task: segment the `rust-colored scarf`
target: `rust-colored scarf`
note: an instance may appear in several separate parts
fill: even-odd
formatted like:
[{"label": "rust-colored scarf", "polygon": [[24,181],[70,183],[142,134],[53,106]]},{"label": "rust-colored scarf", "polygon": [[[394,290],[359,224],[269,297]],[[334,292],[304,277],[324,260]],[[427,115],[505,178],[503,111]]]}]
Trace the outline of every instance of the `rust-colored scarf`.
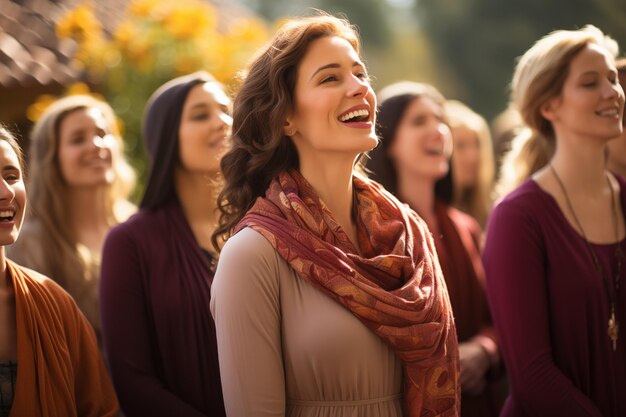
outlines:
[{"label": "rust-colored scarf", "polygon": [[359,245],[362,252],[361,256],[338,223],[308,182],[295,170],[283,173],[271,182],[265,198],[259,198],[234,231],[248,226],[262,234],[301,277],[348,309],[392,348],[404,364],[404,397],[408,416],[458,416],[460,404],[458,347],[450,303],[432,239],[423,221],[413,212],[388,193],[377,183],[357,176],[353,177]]},{"label": "rust-colored scarf", "polygon": [[7,271],[11,278],[14,287],[17,331],[17,378],[14,398],[10,416],[49,417],[112,417],[118,414],[119,408],[116,396],[98,349],[96,338],[93,330],[72,299],[60,286],[42,275],[25,269],[7,260]]}]

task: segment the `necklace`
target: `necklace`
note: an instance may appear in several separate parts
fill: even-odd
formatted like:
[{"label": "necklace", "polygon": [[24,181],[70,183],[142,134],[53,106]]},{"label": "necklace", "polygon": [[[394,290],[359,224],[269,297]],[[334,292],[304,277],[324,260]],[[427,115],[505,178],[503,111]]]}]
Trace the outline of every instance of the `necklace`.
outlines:
[{"label": "necklace", "polygon": [[619,224],[617,218],[617,211],[615,193],[609,177],[607,176],[607,181],[611,191],[612,218],[615,230],[617,246],[615,252],[616,265],[615,272],[613,279],[614,293],[609,289],[610,281],[610,277],[605,276],[602,266],[586,235],[578,218],[577,217],[564,185],[553,166],[548,164],[561,189],[565,197],[568,207],[572,214],[577,226],[581,232],[584,240],[589,250],[595,267],[603,282],[610,304],[610,313],[607,333],[612,342],[613,352],[617,347],[617,342],[619,334],[619,323],[615,316],[615,310],[617,302],[623,255],[619,239]]}]

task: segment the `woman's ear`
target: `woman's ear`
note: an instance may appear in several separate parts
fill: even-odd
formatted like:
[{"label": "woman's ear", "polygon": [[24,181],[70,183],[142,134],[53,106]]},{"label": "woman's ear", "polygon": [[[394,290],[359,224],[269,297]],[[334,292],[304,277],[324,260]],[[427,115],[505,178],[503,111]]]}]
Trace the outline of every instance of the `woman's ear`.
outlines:
[{"label": "woman's ear", "polygon": [[540,112],[544,119],[550,121],[554,121],[560,102],[560,98],[552,98],[544,103],[540,108]]},{"label": "woman's ear", "polygon": [[286,137],[291,137],[295,134],[296,130],[294,124],[291,120],[289,116],[284,123],[283,131]]}]

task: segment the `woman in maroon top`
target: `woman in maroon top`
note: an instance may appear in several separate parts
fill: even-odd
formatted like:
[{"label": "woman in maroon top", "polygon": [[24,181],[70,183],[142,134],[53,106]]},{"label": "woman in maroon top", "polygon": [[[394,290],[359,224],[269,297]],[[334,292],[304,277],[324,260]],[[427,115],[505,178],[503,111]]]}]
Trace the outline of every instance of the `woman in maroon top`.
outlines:
[{"label": "woman in maroon top", "polygon": [[461,415],[481,417],[497,416],[502,402],[496,392],[500,366],[499,352],[485,294],[483,269],[479,249],[481,230],[475,219],[451,206],[453,191],[452,177],[449,163],[452,150],[452,136],[444,116],[445,98],[431,85],[412,82],[399,82],[382,89],[379,93],[377,132],[382,142],[372,153],[367,166],[372,172],[372,177],[414,210],[425,220],[433,236],[454,312],[459,345],[462,392]]},{"label": "woman in maroon top", "polygon": [[540,40],[519,60],[512,83],[512,97],[526,124],[544,139],[556,143],[556,152],[547,165],[505,198],[492,213],[489,223],[484,258],[488,287],[488,294],[510,381],[511,392],[502,416],[573,416],[617,417],[626,415],[626,346],[624,333],[626,324],[626,287],[623,255],[626,251],[625,229],[626,183],[605,169],[605,144],[621,134],[624,93],[618,82],[614,56],[618,45],[595,27],[589,26],[575,31],[555,31]]},{"label": "woman in maroon top", "polygon": [[230,101],[214,78],[204,71],[171,80],[155,92],[147,105],[143,133],[151,160],[151,168],[140,212],[111,231],[106,240],[102,258],[101,305],[104,343],[114,383],[124,414],[128,417],[158,416],[217,417],[225,415],[221,388],[214,323],[209,311],[210,289],[213,277],[213,247],[209,239],[217,221],[216,201],[219,164],[231,122],[229,114]]}]

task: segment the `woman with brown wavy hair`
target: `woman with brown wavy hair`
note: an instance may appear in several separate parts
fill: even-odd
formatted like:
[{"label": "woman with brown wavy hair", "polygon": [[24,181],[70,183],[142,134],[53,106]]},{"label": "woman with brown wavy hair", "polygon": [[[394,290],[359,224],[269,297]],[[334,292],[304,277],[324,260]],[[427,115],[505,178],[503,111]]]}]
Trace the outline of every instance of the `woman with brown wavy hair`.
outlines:
[{"label": "woman with brown wavy hair", "polygon": [[233,145],[221,161],[225,187],[219,199],[223,219],[214,240],[230,237],[223,248],[212,288],[211,309],[215,320],[225,405],[228,416],[457,416],[459,404],[458,350],[449,300],[430,234],[422,220],[377,184],[363,177],[355,167],[359,156],[376,146],[375,123],[376,99],[361,58],[358,36],[347,21],[325,15],[290,20],[252,61],[234,104]]},{"label": "woman with brown wavy hair", "polygon": [[134,207],[127,199],[134,184],[135,175],[124,158],[123,143],[113,111],[108,104],[90,96],[76,95],[58,100],[49,107],[35,125],[31,134],[28,171],[28,184],[30,208],[20,240],[9,250],[10,257],[18,263],[49,276],[70,293],[94,328],[100,341],[100,322],[98,308],[98,292],[100,257],[106,234],[110,227],[123,221],[134,211]]}]

